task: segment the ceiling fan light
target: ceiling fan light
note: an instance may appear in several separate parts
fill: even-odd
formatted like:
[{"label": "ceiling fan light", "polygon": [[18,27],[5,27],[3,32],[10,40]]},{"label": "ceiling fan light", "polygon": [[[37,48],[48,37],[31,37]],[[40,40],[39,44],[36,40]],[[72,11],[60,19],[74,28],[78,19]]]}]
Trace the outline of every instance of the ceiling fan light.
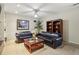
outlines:
[{"label": "ceiling fan light", "polygon": [[39,16],[35,15],[34,15],[35,18]]},{"label": "ceiling fan light", "polygon": [[19,11],[15,11],[16,15],[18,12]]},{"label": "ceiling fan light", "polygon": [[22,5],[18,4],[17,3],[17,7],[20,7]]}]

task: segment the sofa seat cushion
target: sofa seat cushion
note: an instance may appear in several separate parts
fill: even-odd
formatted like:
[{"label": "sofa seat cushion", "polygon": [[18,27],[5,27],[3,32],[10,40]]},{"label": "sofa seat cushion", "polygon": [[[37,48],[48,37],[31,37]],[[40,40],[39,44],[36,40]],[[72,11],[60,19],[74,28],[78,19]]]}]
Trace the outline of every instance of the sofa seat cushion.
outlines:
[{"label": "sofa seat cushion", "polygon": [[47,38],[42,36],[38,36],[38,38],[45,40],[43,41],[48,41],[52,43],[52,40],[51,39],[47,39]]}]

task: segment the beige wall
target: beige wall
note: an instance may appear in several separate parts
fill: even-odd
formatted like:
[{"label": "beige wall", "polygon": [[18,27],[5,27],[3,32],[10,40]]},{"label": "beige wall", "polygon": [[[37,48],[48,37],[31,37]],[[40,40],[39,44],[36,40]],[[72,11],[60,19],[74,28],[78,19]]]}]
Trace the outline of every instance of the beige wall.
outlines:
[{"label": "beige wall", "polygon": [[[23,30],[17,30],[17,19],[28,20],[29,20],[29,31],[34,31],[34,25],[33,18],[25,16],[19,15],[14,14],[6,13],[5,17],[6,15],[6,35],[9,41],[9,39],[15,39],[15,33],[18,32],[25,31]],[[28,30],[27,29],[27,31],[28,31]]]},{"label": "beige wall", "polygon": [[2,6],[2,10],[0,16],[0,40],[4,40],[4,12],[3,5],[0,6]]},{"label": "beige wall", "polygon": [[[78,24],[79,24],[79,8],[75,8],[71,10],[70,11],[64,12],[63,13],[59,14],[59,17],[62,18],[66,21],[68,22],[65,24],[66,27],[64,27],[65,33],[64,33],[66,38],[66,41],[68,41],[68,42],[76,43],[76,44],[79,44],[79,27],[78,27]],[[66,29],[68,29],[67,31]],[[66,33],[66,34],[65,33]]]}]

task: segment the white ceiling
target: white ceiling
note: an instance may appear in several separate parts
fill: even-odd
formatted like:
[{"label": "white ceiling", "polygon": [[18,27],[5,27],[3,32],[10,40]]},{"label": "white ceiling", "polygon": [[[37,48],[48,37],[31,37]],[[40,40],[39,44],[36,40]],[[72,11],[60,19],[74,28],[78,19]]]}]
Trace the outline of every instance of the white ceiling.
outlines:
[{"label": "white ceiling", "polygon": [[[8,5],[8,3],[4,5],[5,12],[16,14],[24,15],[29,16],[34,16],[34,11],[36,8],[38,12],[37,13],[39,17],[47,17],[45,16],[56,14],[66,10],[68,10],[72,7],[73,3],[22,3],[18,4],[14,3],[9,3]],[[18,5],[20,6],[17,6]]]}]

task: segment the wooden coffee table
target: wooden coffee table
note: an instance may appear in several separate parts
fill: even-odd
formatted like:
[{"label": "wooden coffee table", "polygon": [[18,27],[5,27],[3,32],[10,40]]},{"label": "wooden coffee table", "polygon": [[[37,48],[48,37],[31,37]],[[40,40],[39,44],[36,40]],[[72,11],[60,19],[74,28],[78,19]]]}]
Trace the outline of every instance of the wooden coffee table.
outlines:
[{"label": "wooden coffee table", "polygon": [[41,48],[44,47],[44,43],[42,42],[45,42],[41,39],[35,39],[37,40],[32,39],[34,40],[24,39],[24,44],[26,48],[27,48],[30,53],[31,53],[36,50]]}]

